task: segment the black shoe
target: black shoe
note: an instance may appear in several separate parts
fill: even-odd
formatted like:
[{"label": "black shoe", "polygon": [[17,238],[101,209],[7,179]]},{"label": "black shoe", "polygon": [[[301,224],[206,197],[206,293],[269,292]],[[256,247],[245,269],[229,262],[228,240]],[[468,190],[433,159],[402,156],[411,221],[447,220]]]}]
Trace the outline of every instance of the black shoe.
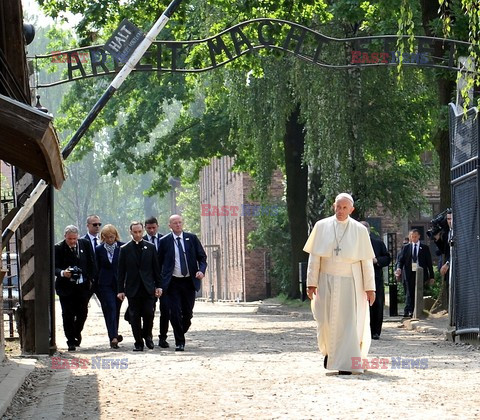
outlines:
[{"label": "black shoe", "polygon": [[412,313],[404,313],[403,318],[412,318]]},{"label": "black shoe", "polygon": [[183,344],[180,344],[176,345],[175,351],[184,351],[185,345]]},{"label": "black shoe", "polygon": [[118,336],[117,334],[117,339],[118,343],[122,342],[123,340],[123,336],[119,334]]},{"label": "black shoe", "polygon": [[348,371],[344,371],[340,370],[339,373],[339,375],[352,375],[352,372]]},{"label": "black shoe", "polygon": [[144,347],[142,346],[135,346],[133,349],[134,352],[142,352],[144,351]]},{"label": "black shoe", "polygon": [[154,349],[154,343],[152,339],[153,338],[145,338],[145,343],[147,347],[147,348],[152,349]]},{"label": "black shoe", "polygon": [[325,369],[327,368],[328,356],[327,354],[324,359],[324,363],[323,364]]},{"label": "black shoe", "polygon": [[169,343],[164,339],[159,339],[159,341],[158,346],[162,348],[169,348]]},{"label": "black shoe", "polygon": [[68,345],[68,351],[76,351],[76,349],[75,345]]},{"label": "black shoe", "polygon": [[380,336],[379,334],[372,334],[372,339],[375,340],[379,340]]}]

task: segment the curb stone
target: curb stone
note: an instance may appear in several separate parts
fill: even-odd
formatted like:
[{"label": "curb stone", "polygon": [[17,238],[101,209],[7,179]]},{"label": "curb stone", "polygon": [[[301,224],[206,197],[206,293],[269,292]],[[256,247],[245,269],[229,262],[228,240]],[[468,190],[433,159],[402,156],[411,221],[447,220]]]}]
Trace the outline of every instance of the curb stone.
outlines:
[{"label": "curb stone", "polygon": [[17,392],[24,382],[29,373],[33,371],[35,367],[36,359],[29,359],[24,358],[20,359],[6,359],[0,366],[0,418],[6,412]]}]

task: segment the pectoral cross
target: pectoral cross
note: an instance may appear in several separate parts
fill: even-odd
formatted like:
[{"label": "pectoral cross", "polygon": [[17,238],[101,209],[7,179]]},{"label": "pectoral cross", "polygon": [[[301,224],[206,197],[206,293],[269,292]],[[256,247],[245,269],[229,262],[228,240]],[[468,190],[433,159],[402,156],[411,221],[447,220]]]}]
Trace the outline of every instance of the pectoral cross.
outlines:
[{"label": "pectoral cross", "polygon": [[336,254],[337,257],[338,255],[338,254],[341,249],[341,247],[340,249],[338,243],[336,248],[334,248],[334,250]]}]

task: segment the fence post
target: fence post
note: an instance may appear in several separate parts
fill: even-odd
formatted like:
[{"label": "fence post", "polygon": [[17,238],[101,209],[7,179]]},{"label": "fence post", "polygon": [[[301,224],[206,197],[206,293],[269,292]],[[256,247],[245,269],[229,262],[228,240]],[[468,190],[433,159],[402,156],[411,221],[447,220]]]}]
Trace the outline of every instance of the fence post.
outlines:
[{"label": "fence post", "polygon": [[423,289],[424,281],[423,268],[417,265],[415,285],[415,303],[414,307],[413,318],[419,319],[419,318],[423,317],[424,302],[423,299]]}]

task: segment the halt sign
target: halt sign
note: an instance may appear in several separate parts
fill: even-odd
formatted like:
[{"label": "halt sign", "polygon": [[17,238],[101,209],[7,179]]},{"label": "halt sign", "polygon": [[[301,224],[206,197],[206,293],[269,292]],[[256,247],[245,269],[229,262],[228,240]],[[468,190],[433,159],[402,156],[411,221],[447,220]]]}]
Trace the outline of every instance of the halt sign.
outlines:
[{"label": "halt sign", "polygon": [[124,19],[112,35],[107,41],[104,47],[119,63],[125,64],[137,47],[143,40],[145,37],[144,33],[127,19]]}]

